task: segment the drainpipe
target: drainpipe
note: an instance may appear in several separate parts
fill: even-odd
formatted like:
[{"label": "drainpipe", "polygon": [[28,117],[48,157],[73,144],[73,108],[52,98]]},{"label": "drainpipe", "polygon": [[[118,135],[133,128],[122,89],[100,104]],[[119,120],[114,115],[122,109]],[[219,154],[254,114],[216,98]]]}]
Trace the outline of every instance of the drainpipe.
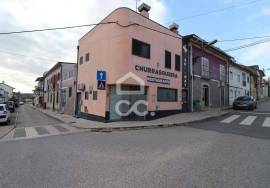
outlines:
[{"label": "drainpipe", "polygon": [[62,100],[62,80],[63,82],[62,77],[63,69],[63,65],[61,62],[60,73],[60,82],[59,95],[59,99],[61,100],[57,101],[60,103],[60,112],[63,113],[64,109],[63,111]]},{"label": "drainpipe", "polygon": [[77,63],[75,67],[76,67],[76,71],[73,72],[76,72],[75,81],[74,80],[75,84],[75,93],[74,108],[74,116],[78,116],[78,112],[77,111],[78,108],[77,103],[78,105],[77,99],[78,101],[77,94],[77,87],[78,73],[79,56],[79,45],[77,45]]},{"label": "drainpipe", "polygon": [[192,44],[188,43],[189,55],[188,53],[189,58],[188,56],[189,61],[188,62],[190,66],[190,71],[189,69],[190,73],[191,80],[190,89],[191,93],[190,97],[191,95],[190,99],[191,111],[192,112],[194,111],[193,106],[193,81],[194,77],[193,72],[193,60],[192,62],[193,57],[193,53]]}]

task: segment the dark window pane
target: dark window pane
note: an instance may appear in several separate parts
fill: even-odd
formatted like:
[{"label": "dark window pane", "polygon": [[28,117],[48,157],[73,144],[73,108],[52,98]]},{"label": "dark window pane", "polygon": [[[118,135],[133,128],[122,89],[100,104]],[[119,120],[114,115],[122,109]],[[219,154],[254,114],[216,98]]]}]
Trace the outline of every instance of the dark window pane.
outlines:
[{"label": "dark window pane", "polygon": [[145,58],[151,59],[150,58],[150,45],[146,43],[139,41],[135,39],[132,39],[132,54],[138,56]]},{"label": "dark window pane", "polygon": [[87,92],[85,92],[85,100],[88,100],[89,98],[89,93]]},{"label": "dark window pane", "polygon": [[170,70],[171,66],[171,53],[169,51],[165,51],[165,68],[169,68]]},{"label": "dark window pane", "polygon": [[175,70],[180,71],[181,69],[181,56],[180,56],[176,54],[175,57]]},{"label": "dark window pane", "polygon": [[69,87],[69,97],[72,97],[72,87]]},{"label": "dark window pane", "polygon": [[89,60],[89,53],[87,53],[85,57],[85,61],[88,62]]},{"label": "dark window pane", "polygon": [[164,88],[158,87],[157,92],[157,101],[166,102],[176,102],[177,100],[177,89]]},{"label": "dark window pane", "polygon": [[81,56],[80,59],[80,64],[83,64],[83,56]]}]

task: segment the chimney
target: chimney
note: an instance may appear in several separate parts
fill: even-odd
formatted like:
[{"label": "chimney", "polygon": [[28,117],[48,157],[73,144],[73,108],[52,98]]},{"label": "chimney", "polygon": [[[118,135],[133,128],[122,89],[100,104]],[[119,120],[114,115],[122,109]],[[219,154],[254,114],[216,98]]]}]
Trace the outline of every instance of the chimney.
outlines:
[{"label": "chimney", "polygon": [[179,25],[174,22],[169,26],[169,29],[173,32],[178,34],[178,31]]},{"label": "chimney", "polygon": [[150,6],[144,3],[142,3],[138,8],[138,10],[142,16],[147,17],[145,18],[149,18],[149,10],[152,8]]}]

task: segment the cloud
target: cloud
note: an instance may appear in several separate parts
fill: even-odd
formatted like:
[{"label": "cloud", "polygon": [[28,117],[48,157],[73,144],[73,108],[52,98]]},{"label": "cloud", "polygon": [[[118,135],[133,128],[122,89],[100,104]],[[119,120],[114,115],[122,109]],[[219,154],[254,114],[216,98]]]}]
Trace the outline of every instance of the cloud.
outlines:
[{"label": "cloud", "polygon": [[[17,91],[26,92],[31,92],[34,87],[34,82],[35,78],[41,75],[56,63],[56,60],[63,61],[76,62],[76,48],[79,38],[85,34],[91,28],[80,28],[67,30],[42,32],[11,35],[0,35],[0,81],[5,80],[7,84],[14,86]],[[101,20],[112,11],[117,8],[123,6],[135,9],[135,0],[68,0],[45,0],[11,0],[0,0],[0,18],[1,32],[56,27],[96,23]],[[152,7],[150,14],[151,19],[164,24],[168,14],[166,4],[161,0],[143,0]],[[26,55],[22,56],[5,53],[6,51]],[[32,56],[39,58],[31,58]]]}]

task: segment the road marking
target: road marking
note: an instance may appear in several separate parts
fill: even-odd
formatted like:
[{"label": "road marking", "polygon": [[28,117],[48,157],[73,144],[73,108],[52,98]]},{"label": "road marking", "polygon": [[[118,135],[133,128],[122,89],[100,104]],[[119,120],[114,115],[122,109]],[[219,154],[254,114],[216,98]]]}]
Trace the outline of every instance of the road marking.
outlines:
[{"label": "road marking", "polygon": [[270,115],[270,113],[264,112],[237,112],[243,114],[248,114],[261,115]]},{"label": "road marking", "polygon": [[53,135],[59,134],[59,131],[55,128],[53,127],[55,126],[49,125],[51,126],[46,126],[46,128],[52,136]]},{"label": "road marking", "polygon": [[240,124],[241,125],[250,125],[254,122],[257,117],[258,116],[249,116],[245,118]]},{"label": "road marking", "polygon": [[39,136],[39,135],[35,129],[34,127],[25,127],[26,136],[29,137],[35,137]]},{"label": "road marking", "polygon": [[266,117],[268,118],[265,118],[265,120],[262,126],[265,127],[270,127],[270,117]]},{"label": "road marking", "polygon": [[225,119],[222,121],[220,122],[223,123],[230,123],[240,117],[240,115],[234,115],[230,116],[230,117]]}]

